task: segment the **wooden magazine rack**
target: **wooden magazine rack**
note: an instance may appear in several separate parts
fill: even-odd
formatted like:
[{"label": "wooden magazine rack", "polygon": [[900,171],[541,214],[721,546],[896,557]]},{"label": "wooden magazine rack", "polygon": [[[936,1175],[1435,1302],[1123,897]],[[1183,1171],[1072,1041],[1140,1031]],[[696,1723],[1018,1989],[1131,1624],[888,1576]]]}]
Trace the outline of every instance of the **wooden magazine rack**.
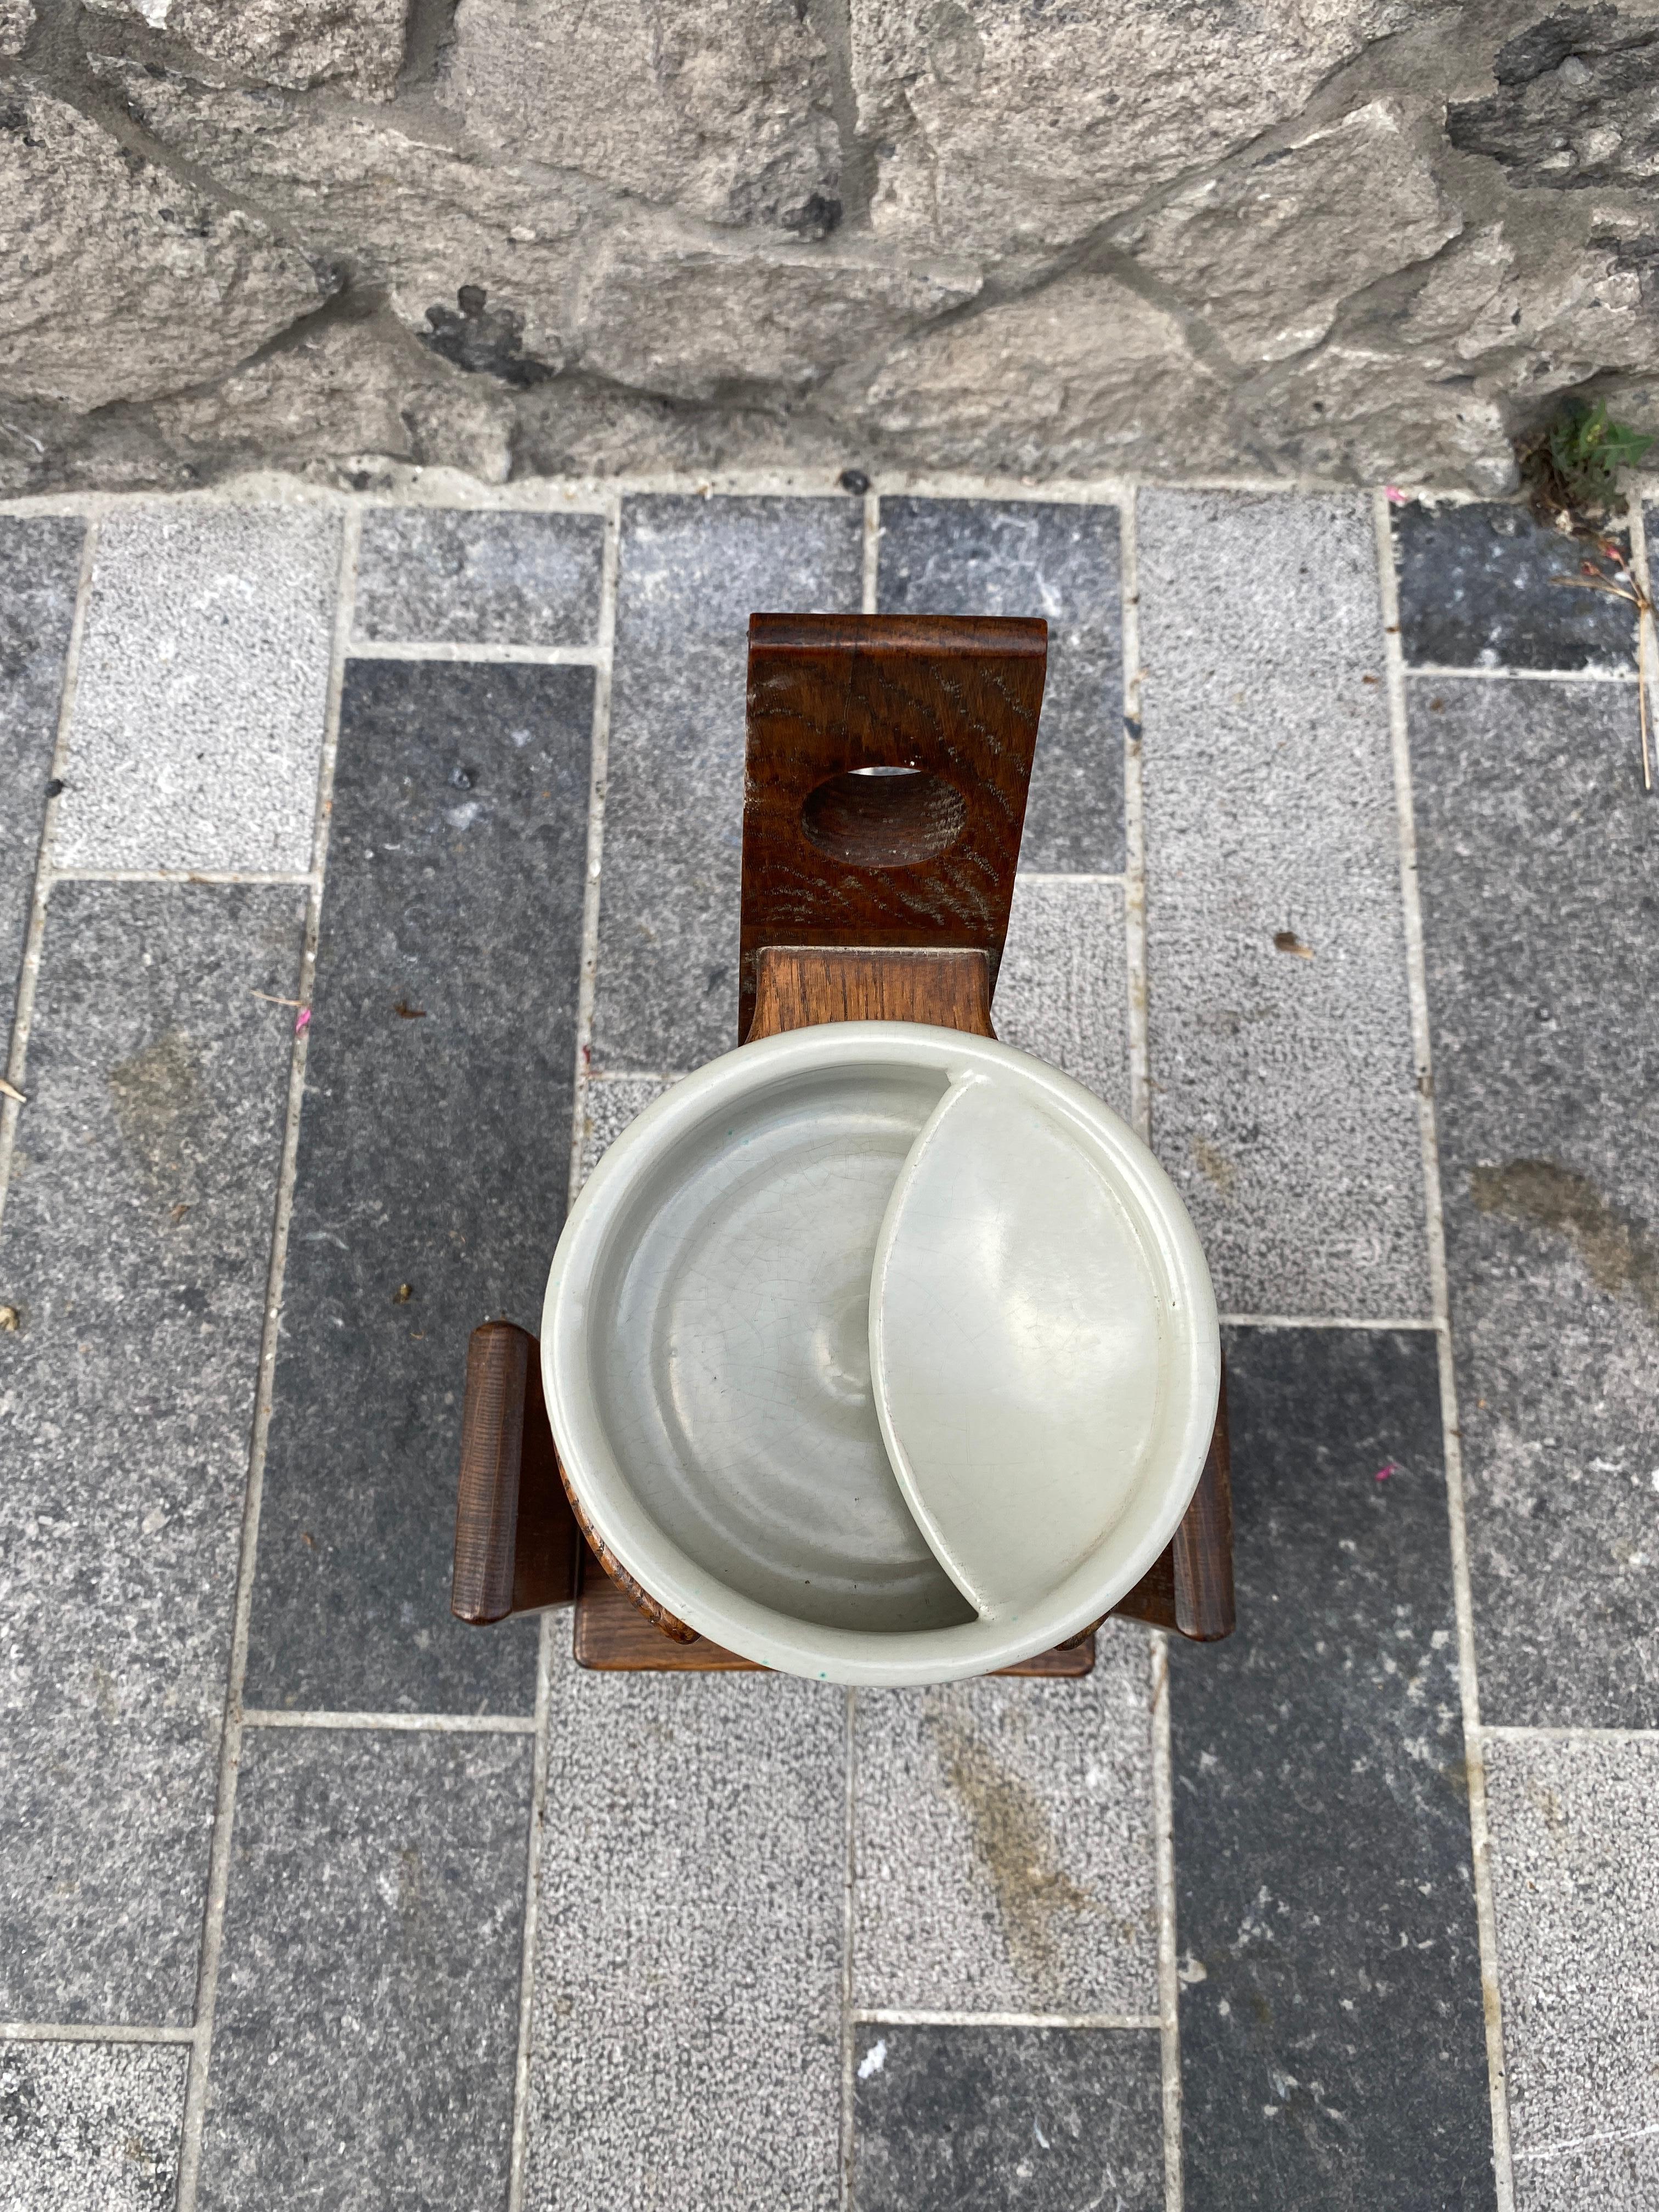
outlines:
[{"label": "wooden magazine rack", "polygon": [[[817,1024],[866,1018],[915,1021],[992,1037],[991,1002],[1008,922],[1046,667],[1047,624],[1040,621],[941,617],[755,615],[750,619],[740,942],[739,1042]],[[551,1605],[574,1604],[575,1658],[586,1667],[621,1670],[761,1671],[676,1621],[610,1555],[564,1486],[545,1412],[536,1339],[509,1322],[491,1322],[475,1331],[469,1345],[452,1606],[458,1618],[480,1625]],[[1171,1545],[1115,1613],[1206,1642],[1234,1626],[1225,1377],[1213,1439],[1200,1482]],[[1006,1672],[1024,1675],[1086,1674],[1093,1657],[1093,1631]]]}]

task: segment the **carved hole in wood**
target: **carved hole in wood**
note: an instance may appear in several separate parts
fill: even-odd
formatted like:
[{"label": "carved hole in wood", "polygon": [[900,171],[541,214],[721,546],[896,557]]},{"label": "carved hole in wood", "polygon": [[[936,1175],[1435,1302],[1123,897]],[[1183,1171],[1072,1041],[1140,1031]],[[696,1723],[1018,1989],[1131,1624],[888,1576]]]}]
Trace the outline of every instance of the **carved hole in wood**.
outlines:
[{"label": "carved hole in wood", "polygon": [[884,868],[916,865],[939,857],[959,839],[967,822],[967,805],[962,794],[945,780],[913,768],[851,769],[818,784],[807,796],[802,806],[801,826],[806,840],[820,852],[859,868]]}]

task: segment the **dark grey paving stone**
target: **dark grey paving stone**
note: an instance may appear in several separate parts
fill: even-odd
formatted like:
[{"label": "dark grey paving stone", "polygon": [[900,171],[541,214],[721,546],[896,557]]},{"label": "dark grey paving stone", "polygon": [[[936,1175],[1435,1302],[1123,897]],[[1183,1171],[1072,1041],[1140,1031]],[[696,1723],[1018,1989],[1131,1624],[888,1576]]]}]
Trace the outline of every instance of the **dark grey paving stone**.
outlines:
[{"label": "dark grey paving stone", "polygon": [[855,2031],[852,2205],[854,2212],[1070,2212],[1093,2206],[1126,2212],[1160,2212],[1164,2202],[1160,2042],[1156,2032],[860,2025]]},{"label": "dark grey paving stone", "polygon": [[319,2212],[345,2204],[494,2209],[506,2205],[517,2045],[532,1747],[527,1737],[304,1729],[247,1731],[240,1775],[198,2203],[233,2212],[266,2203]]},{"label": "dark grey paving stone", "polygon": [[[1632,608],[1606,594],[1556,580],[1579,575],[1584,545],[1534,521],[1525,507],[1504,503],[1479,503],[1437,508],[1414,501],[1392,511],[1402,648],[1408,665],[1538,670],[1632,669],[1637,646]],[[1620,532],[1609,538],[1628,558],[1628,534]]]},{"label": "dark grey paving stone", "polygon": [[526,2204],[750,2212],[831,2212],[841,2204],[842,2000],[847,1860],[847,1692],[782,1675],[685,1675],[591,1672],[574,1665],[567,1616],[553,1636],[527,2119]]},{"label": "dark grey paving stone", "polygon": [[1158,491],[1139,500],[1148,1010],[1152,1137],[1202,1237],[1221,1308],[1236,1315],[1418,1319],[1430,1310],[1420,1127],[1410,1020],[1393,751],[1382,678],[1384,642],[1371,513],[1358,495]]},{"label": "dark grey paving stone", "polygon": [[748,616],[754,611],[857,611],[862,590],[862,505],[847,499],[650,496],[627,501],[623,512],[614,666],[592,1054],[596,1066],[657,1073],[695,1067],[735,1046]]},{"label": "dark grey paving stone", "polygon": [[0,1249],[0,1303],[17,1309],[21,1328],[0,1334],[0,1562],[5,1623],[0,1680],[0,2019],[186,2024],[192,2016],[263,1310],[291,1052],[292,1014],[253,995],[294,996],[301,948],[302,896],[292,888],[58,884],[49,908],[22,1117]]},{"label": "dark grey paving stone", "polygon": [[533,1699],[534,1623],[465,1627],[448,1611],[465,1339],[481,1320],[505,1316],[534,1329],[568,1191],[593,677],[587,668],[357,662],[348,668],[265,1482],[246,1688],[248,1704],[314,1710],[528,1711]]},{"label": "dark grey paving stone", "polygon": [[180,2045],[0,2041],[0,2176],[8,2212],[163,2212],[173,2206],[188,2053]]},{"label": "dark grey paving stone", "polygon": [[1048,676],[1021,851],[1021,866],[1035,872],[1118,873],[1124,867],[1121,630],[1118,513],[1111,507],[890,497],[882,501],[878,603],[881,612],[1046,617],[1049,625]]},{"label": "dark grey paving stone", "polygon": [[1659,809],[1640,792],[1637,701],[1624,687],[1516,682],[1456,686],[1407,686],[1437,1121],[1483,1719],[1494,1723],[1656,1726],[1659,1714]]},{"label": "dark grey paving stone", "polygon": [[590,644],[598,636],[604,520],[597,514],[519,513],[396,507],[369,509],[362,520],[355,611],[356,635],[368,641],[418,641],[570,647]]},{"label": "dark grey paving stone", "polygon": [[64,664],[78,582],[85,525],[77,520],[0,517],[0,1067],[3,1067],[56,736]]},{"label": "dark grey paving stone", "polygon": [[1171,1643],[1171,1701],[1186,2204],[1189,2212],[1371,2212],[1380,2205],[1470,2212],[1493,2204],[1488,2091],[1441,1436],[1436,1343],[1428,1332],[1228,1331],[1239,1627],[1228,1643],[1206,1649]]},{"label": "dark grey paving stone", "polygon": [[1587,2206],[1646,2207],[1659,2203],[1659,1741],[1647,1737],[1489,1738],[1486,1750],[1491,1855],[1512,2145],[1519,2212],[1583,2212]]}]

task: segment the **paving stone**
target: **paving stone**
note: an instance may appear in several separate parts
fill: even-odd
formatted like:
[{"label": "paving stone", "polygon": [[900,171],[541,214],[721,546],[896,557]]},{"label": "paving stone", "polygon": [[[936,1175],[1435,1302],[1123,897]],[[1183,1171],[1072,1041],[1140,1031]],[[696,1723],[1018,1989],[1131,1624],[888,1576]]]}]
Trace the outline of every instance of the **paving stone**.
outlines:
[{"label": "paving stone", "polygon": [[1186,2203],[1191,2212],[1282,2212],[1288,2206],[1369,2212],[1377,2206],[1492,2207],[1493,2196],[1486,2054],[1440,1423],[1437,1346],[1431,1331],[1242,1329],[1226,1331],[1233,1458],[1238,1628],[1212,1648],[1171,1644],[1171,1715]]},{"label": "paving stone", "polygon": [[1659,811],[1640,792],[1637,701],[1623,686],[1528,682],[1437,684],[1427,678],[1407,686],[1438,1133],[1483,1718],[1495,1723],[1659,1726],[1659,1405],[1653,1382],[1659,1356]]},{"label": "paving stone", "polygon": [[1048,674],[1021,854],[1022,866],[1035,872],[1117,873],[1124,867],[1121,635],[1118,514],[1110,507],[891,497],[882,500],[878,602],[881,612],[1045,617],[1049,624]]},{"label": "paving stone", "polygon": [[180,2045],[21,2041],[0,2043],[0,2172],[8,2212],[163,2212],[173,2203],[188,2054]]},{"label": "paving stone", "polygon": [[1008,935],[994,994],[994,1024],[1000,1039],[1056,1066],[1127,1116],[1129,1112],[1127,1000],[1124,906],[1121,885],[1084,879],[1036,881],[1018,877]]},{"label": "paving stone", "polygon": [[156,506],[118,512],[100,525],[54,857],[61,867],[302,872],[309,868],[339,562],[338,516],[313,508]]},{"label": "paving stone", "polygon": [[841,2002],[846,1846],[845,1694],[787,1677],[592,1674],[575,1668],[562,1627],[555,1638],[532,2026],[526,2204],[719,2207],[719,2212],[825,2212],[840,2203]]},{"label": "paving stone", "polygon": [[363,517],[355,606],[356,633],[360,639],[573,647],[592,644],[598,636],[604,523],[600,515],[388,507],[370,509]]},{"label": "paving stone", "polygon": [[33,890],[48,779],[56,738],[64,669],[77,589],[84,526],[80,521],[45,517],[0,518],[0,1067],[3,1066],[15,986]]},{"label": "paving stone", "polygon": [[1101,1632],[1094,1674],[1079,1681],[993,1678],[917,1691],[861,1691],[855,1700],[855,1878],[852,1938],[854,2003],[867,2008],[1140,2014],[1158,2010],[1149,1650],[1145,1631],[1120,1622]]},{"label": "paving stone", "polygon": [[526,1736],[305,1729],[252,1729],[244,1735],[198,2201],[205,2212],[274,2203],[307,2212],[347,2205],[506,2207],[512,2129],[533,1746]]},{"label": "paving stone", "polygon": [[[1439,507],[1413,501],[1392,511],[1393,536],[1399,583],[1401,644],[1407,665],[1538,670],[1632,669],[1637,644],[1632,608],[1607,594],[1562,584],[1557,579],[1578,575],[1586,547],[1537,521],[1521,506],[1493,502]],[[1608,534],[1628,557],[1628,533]]]},{"label": "paving stone", "polygon": [[1075,2212],[1090,2204],[1123,2212],[1162,2212],[1164,2198],[1159,2038],[1145,2031],[864,2026],[855,2030],[854,2137],[851,2203],[854,2212]]},{"label": "paving stone", "polygon": [[1520,2212],[1579,2212],[1590,2204],[1635,2209],[1659,2203],[1659,1848],[1652,1809],[1659,1796],[1659,1743],[1650,1740],[1488,1740],[1486,1749],[1492,1864],[1516,2203]]},{"label": "paving stone", "polygon": [[861,603],[862,506],[853,499],[707,498],[653,495],[624,505],[611,708],[593,1051],[595,1065],[611,1070],[694,1068],[735,1044],[748,618],[752,611],[856,611]]},{"label": "paving stone", "polygon": [[1224,1310],[1242,1313],[1415,1318],[1429,1310],[1420,1144],[1405,959],[1396,811],[1371,517],[1358,496],[1158,492],[1143,498],[1140,532],[1149,1011],[1153,1144],[1194,1215]]},{"label": "paving stone", "polygon": [[544,1281],[568,1198],[593,676],[588,668],[375,661],[350,663],[346,681],[264,1501],[246,1692],[250,1705],[325,1709],[528,1711],[533,1699],[534,1622],[521,1620],[479,1630],[449,1613],[461,1396],[467,1335],[483,1319],[504,1316],[538,1330]]},{"label": "paving stone", "polygon": [[264,1298],[291,1048],[292,1015],[253,994],[294,995],[304,924],[301,894],[287,888],[64,884],[52,893],[22,1114],[0,1250],[0,1303],[16,1309],[21,1327],[0,1340],[0,1606],[7,1627],[0,1668],[0,2019],[182,2024],[192,2017]]},{"label": "paving stone", "polygon": [[643,1074],[615,1076],[592,1075],[585,1089],[580,1180],[584,1183],[604,1154],[638,1115],[678,1078]]}]

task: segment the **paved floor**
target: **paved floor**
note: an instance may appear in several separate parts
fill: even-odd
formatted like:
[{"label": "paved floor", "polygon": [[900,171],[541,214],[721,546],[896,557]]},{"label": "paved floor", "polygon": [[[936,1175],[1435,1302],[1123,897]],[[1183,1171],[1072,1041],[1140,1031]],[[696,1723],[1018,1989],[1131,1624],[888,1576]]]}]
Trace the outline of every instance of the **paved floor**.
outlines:
[{"label": "paved floor", "polygon": [[[1,1170],[0,2200],[9,2208],[672,2208],[672,2212],[1457,2212],[1659,2207],[1659,810],[1642,796],[1630,606],[1553,580],[1577,556],[1510,508],[1234,489],[1037,498],[961,484],[853,495],[527,486],[487,509],[307,496],[34,504],[0,516],[0,973],[18,984]],[[1091,1679],[851,1695],[783,1678],[638,1679],[576,1670],[565,1616],[470,1632],[447,1613],[459,1384],[466,1332],[501,1312],[532,1324],[571,1178],[663,1083],[732,1041],[744,623],[753,607],[1043,613],[1053,670],[998,1024],[1147,1126],[1201,1228],[1228,1322],[1238,1511],[1239,1632],[1210,1650],[1115,1626]]]}]

